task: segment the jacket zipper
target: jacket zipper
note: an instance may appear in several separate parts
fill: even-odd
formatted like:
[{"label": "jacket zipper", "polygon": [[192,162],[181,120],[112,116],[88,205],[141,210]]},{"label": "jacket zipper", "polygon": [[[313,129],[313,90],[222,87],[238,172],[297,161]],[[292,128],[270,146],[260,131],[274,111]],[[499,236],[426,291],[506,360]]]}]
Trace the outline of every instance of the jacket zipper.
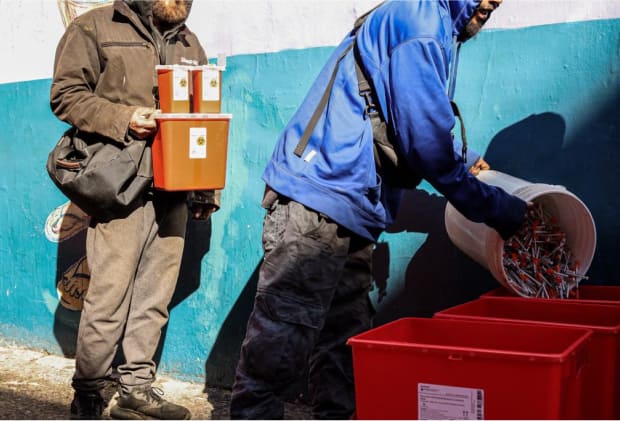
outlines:
[{"label": "jacket zipper", "polygon": [[102,47],[109,47],[113,46],[124,47],[130,47],[135,46],[144,47],[148,47],[148,43],[144,42],[121,42],[114,41],[110,42],[105,42],[101,43]]}]

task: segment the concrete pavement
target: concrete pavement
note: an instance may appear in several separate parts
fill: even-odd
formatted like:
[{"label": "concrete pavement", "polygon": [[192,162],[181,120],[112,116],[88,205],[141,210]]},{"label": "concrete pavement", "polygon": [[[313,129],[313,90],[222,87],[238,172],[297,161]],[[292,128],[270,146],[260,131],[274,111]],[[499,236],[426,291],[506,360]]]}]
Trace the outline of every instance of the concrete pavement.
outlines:
[{"label": "concrete pavement", "polygon": [[[2,343],[0,347],[0,419],[20,419],[43,420],[70,419],[69,407],[73,396],[73,391],[70,385],[74,367],[74,360],[69,358]],[[229,419],[229,409],[230,391],[225,389],[205,387],[204,384],[181,381],[163,375],[154,383],[164,391],[167,400],[189,407],[194,419]],[[309,408],[305,405],[288,403],[285,412],[287,419],[311,419]],[[103,413],[107,416],[109,408]],[[114,404],[115,396],[110,404]]]}]

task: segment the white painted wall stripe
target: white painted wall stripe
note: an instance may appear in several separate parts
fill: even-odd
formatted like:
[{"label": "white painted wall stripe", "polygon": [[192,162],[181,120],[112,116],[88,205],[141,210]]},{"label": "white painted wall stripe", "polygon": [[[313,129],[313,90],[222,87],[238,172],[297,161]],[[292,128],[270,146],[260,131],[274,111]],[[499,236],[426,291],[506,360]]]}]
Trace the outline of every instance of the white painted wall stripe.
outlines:
[{"label": "white painted wall stripe", "polygon": [[513,29],[532,26],[593,20],[620,18],[620,0],[504,0],[501,6],[491,20],[487,23],[487,28]]},{"label": "white painted wall stripe", "polygon": [[[376,4],[379,0],[195,0],[193,10],[188,23],[204,43],[210,57],[215,57],[219,53],[230,55],[262,53],[322,46],[336,45],[358,16]],[[55,47],[64,30],[60,13],[55,0],[0,0],[2,23],[0,27],[0,51],[4,64],[0,69],[0,83],[38,79],[51,77]],[[602,19],[620,18],[620,0],[506,0],[488,24],[488,28],[510,29],[547,24]]]}]

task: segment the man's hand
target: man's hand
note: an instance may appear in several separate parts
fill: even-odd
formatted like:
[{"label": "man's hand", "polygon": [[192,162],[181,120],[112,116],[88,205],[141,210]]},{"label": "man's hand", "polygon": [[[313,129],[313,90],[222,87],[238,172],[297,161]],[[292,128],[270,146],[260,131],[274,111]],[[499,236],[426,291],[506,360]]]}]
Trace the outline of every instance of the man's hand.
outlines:
[{"label": "man's hand", "polygon": [[193,219],[198,220],[206,220],[218,209],[216,205],[211,204],[199,203],[193,203],[191,207],[191,212]]},{"label": "man's hand", "polygon": [[481,157],[476,161],[476,163],[469,168],[469,171],[472,175],[477,176],[480,172],[482,170],[488,170],[490,169],[490,165]]},{"label": "man's hand", "polygon": [[154,116],[158,112],[152,108],[142,107],[138,107],[132,115],[129,125],[129,130],[132,135],[139,139],[144,139],[156,132],[157,126]]}]

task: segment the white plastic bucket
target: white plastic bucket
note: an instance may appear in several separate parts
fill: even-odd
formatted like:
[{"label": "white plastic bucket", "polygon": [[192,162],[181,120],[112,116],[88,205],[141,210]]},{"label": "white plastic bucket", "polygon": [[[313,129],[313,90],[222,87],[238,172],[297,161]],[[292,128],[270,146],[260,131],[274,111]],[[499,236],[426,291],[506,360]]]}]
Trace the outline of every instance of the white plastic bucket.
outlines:
[{"label": "white plastic bucket", "polygon": [[[507,192],[527,201],[540,203],[546,211],[555,217],[561,230],[566,234],[566,243],[579,263],[577,270],[578,275],[585,275],[591,264],[594,255],[596,244],[596,234],[594,221],[589,210],[579,198],[562,186],[539,183],[532,183],[494,170],[480,171],[478,179],[487,184],[499,187]],[[445,212],[445,222],[447,233],[454,244],[462,251],[474,260],[489,270],[495,279],[499,281],[502,285],[518,294],[509,284],[503,263],[504,242],[496,231],[483,223],[476,223],[468,220],[448,202]]]}]

